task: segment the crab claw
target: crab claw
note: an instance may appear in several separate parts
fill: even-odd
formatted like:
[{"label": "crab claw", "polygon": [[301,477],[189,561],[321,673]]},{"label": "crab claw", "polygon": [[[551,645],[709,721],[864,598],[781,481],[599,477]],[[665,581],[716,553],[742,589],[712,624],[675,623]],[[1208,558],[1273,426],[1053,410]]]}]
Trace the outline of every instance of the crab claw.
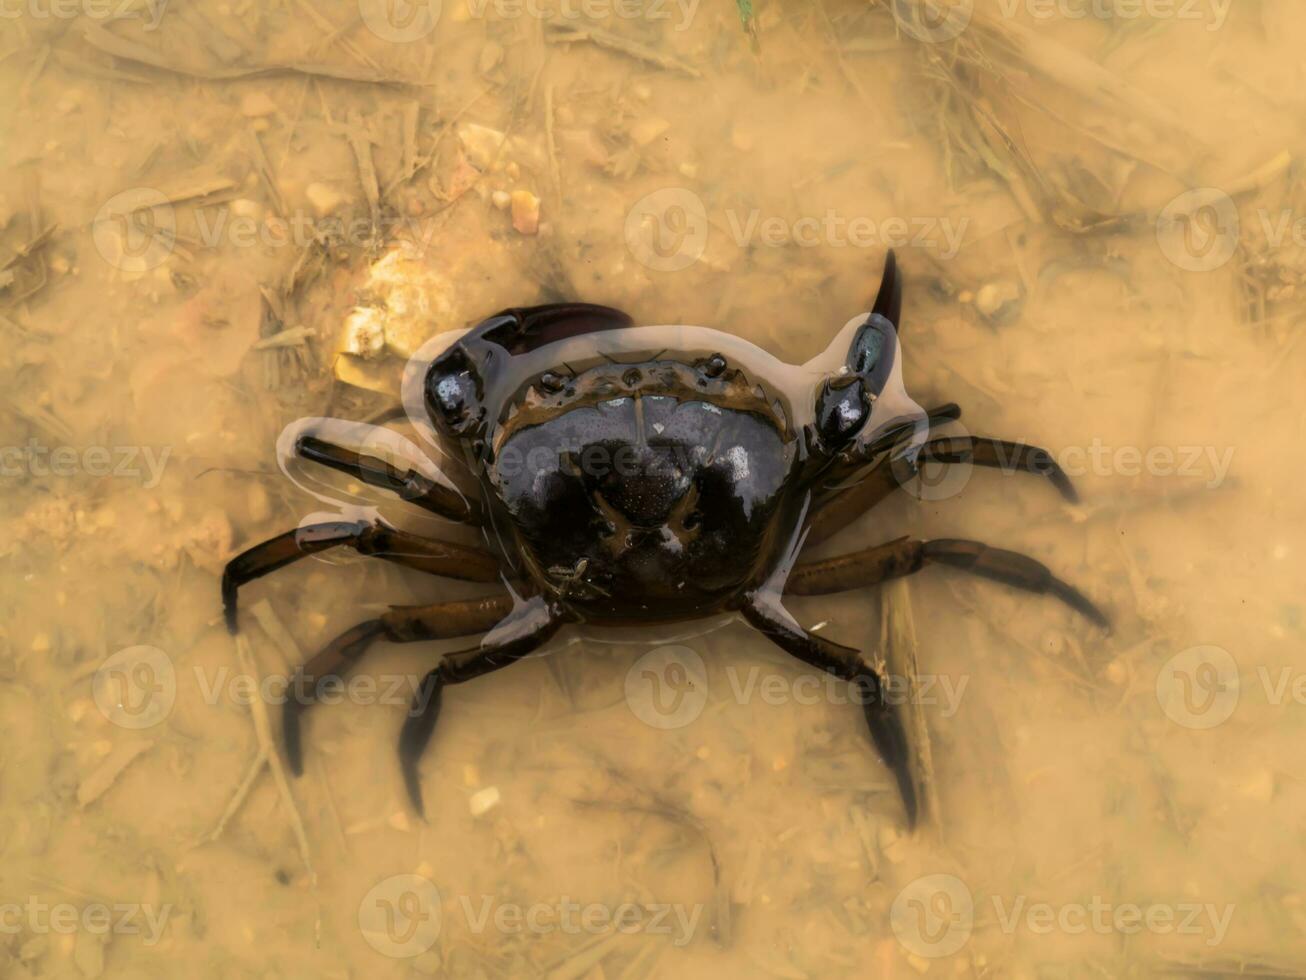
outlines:
[{"label": "crab claw", "polygon": [[885,317],[898,331],[902,327],[900,322],[903,290],[901,277],[898,270],[895,252],[891,248],[887,253],[880,286],[872,308],[872,313]]}]

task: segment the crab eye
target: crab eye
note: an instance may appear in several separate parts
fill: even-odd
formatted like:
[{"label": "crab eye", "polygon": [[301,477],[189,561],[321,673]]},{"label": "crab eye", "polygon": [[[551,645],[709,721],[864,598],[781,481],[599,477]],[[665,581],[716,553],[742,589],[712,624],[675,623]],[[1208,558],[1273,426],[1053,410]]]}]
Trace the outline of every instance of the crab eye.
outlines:
[{"label": "crab eye", "polygon": [[723,374],[727,366],[727,362],[724,356],[719,353],[713,353],[708,357],[699,362],[697,366],[704,375],[710,378],[715,378]]},{"label": "crab eye", "polygon": [[469,386],[466,376],[462,374],[441,378],[435,386],[436,402],[444,416],[451,420],[465,419],[469,412]]},{"label": "crab eye", "polygon": [[565,387],[566,379],[556,372],[549,371],[542,374],[539,378],[539,385],[546,391],[552,393],[556,393],[560,391]]},{"label": "crab eye", "polygon": [[479,406],[481,392],[479,377],[464,352],[456,350],[434,364],[427,380],[427,395],[428,407],[434,420],[456,430],[464,428]]}]

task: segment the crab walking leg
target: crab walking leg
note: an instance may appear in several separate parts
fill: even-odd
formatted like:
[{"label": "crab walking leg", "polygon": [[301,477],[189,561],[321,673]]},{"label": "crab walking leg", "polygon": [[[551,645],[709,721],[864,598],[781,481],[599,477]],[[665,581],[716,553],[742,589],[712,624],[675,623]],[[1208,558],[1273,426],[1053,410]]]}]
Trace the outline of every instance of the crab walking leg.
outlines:
[{"label": "crab walking leg", "polygon": [[[302,773],[301,716],[316,700],[324,685],[339,684],[344,675],[354,667],[372,644],[380,638],[396,642],[452,638],[472,635],[490,630],[513,611],[513,598],[506,594],[468,600],[446,602],[424,607],[397,607],[378,618],[361,622],[340,635],[296,671],[283,710],[283,735],[288,763],[295,776]],[[419,632],[406,624],[419,620],[424,626]]]},{"label": "crab walking leg", "polygon": [[[282,713],[287,760],[294,775],[302,774],[301,716],[325,678],[339,680],[379,638],[401,643],[450,638],[493,630],[517,610],[510,595],[416,607],[393,607],[379,618],[358,624],[335,639],[299,671]],[[439,665],[424,677],[407,716],[400,737],[400,763],[406,789],[419,816],[424,811],[417,765],[438,719],[443,686],[469,680],[509,665],[529,655],[553,636],[564,620],[557,610],[534,598],[526,606],[539,615],[504,640],[483,640],[478,648],[446,654]]]},{"label": "crab walking leg", "polygon": [[965,539],[939,539],[926,541],[906,537],[844,556],[797,564],[787,579],[784,593],[794,595],[818,595],[857,589],[914,573],[929,564],[946,565],[1032,593],[1052,595],[1102,628],[1109,629],[1111,625],[1104,613],[1077,589],[1058,578],[1043,564],[1025,555]]},{"label": "crab walking leg", "polygon": [[806,663],[854,685],[862,702],[867,723],[876,749],[893,773],[903,801],[909,828],[914,828],[918,812],[917,796],[911,776],[907,738],[899,710],[885,698],[885,683],[875,669],[865,662],[858,651],[804,631],[787,616],[755,597],[741,609],[745,619],[783,650]]},{"label": "crab walking leg", "polygon": [[[919,462],[935,462],[949,464],[968,462],[976,466],[1043,475],[1067,501],[1075,502],[1078,498],[1069,478],[1047,450],[1019,443],[976,436],[935,438],[921,447]],[[807,545],[814,545],[825,540],[885,499],[903,485],[892,459],[886,459],[858,483],[829,497],[819,505],[811,522]],[[916,467],[912,467],[904,478],[914,475]]]},{"label": "crab walking leg", "polygon": [[405,500],[452,521],[476,525],[482,524],[482,514],[478,503],[465,497],[457,491],[412,470],[402,471],[385,461],[335,444],[313,436],[303,436],[295,444],[296,453],[304,458],[345,473],[367,484],[392,491]]},{"label": "crab walking leg", "polygon": [[241,586],[311,555],[340,546],[351,547],[360,554],[379,558],[419,571],[465,581],[494,582],[500,579],[500,565],[492,555],[478,548],[438,540],[395,529],[377,522],[359,521],[338,521],[307,525],[283,533],[249,548],[227,563],[222,577],[222,596],[227,627],[234,634],[237,630],[237,595]]},{"label": "crab walking leg", "polygon": [[424,817],[424,807],[418,765],[432,734],[440,712],[443,688],[448,685],[462,683],[508,666],[529,655],[549,640],[561,625],[561,618],[551,617],[528,632],[503,642],[446,655],[439,665],[424,677],[402,728],[399,746],[400,765],[408,795],[417,813]]}]

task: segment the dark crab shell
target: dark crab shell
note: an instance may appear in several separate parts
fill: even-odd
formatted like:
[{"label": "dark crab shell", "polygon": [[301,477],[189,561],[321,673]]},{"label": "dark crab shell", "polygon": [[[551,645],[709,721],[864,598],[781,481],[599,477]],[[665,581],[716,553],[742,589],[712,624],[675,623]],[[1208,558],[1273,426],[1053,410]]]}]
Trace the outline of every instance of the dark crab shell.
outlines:
[{"label": "dark crab shell", "polygon": [[498,552],[505,562],[581,620],[612,623],[686,620],[732,608],[746,592],[770,586],[792,564],[813,485],[837,455],[907,421],[923,440],[925,414],[903,389],[891,297],[880,296],[875,311],[851,318],[824,352],[803,365],[789,365],[742,338],[698,326],[635,326],[626,314],[606,307],[578,304],[504,311],[462,334],[436,338],[420,352],[405,380],[404,400],[411,418],[430,418],[440,449],[470,464]]}]

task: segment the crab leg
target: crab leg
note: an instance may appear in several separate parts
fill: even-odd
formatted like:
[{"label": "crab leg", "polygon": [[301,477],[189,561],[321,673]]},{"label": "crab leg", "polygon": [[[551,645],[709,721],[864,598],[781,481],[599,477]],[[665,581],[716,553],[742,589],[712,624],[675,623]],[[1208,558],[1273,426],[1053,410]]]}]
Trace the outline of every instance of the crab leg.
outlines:
[{"label": "crab leg", "polygon": [[229,632],[237,631],[237,594],[241,586],[308,556],[339,546],[351,547],[360,554],[379,558],[424,572],[465,581],[494,582],[500,578],[499,562],[490,554],[478,548],[427,538],[374,522],[338,521],[307,525],[283,533],[249,548],[228,562],[223,572],[222,593],[225,617]]},{"label": "crab leg", "polygon": [[1089,599],[1072,586],[1058,578],[1043,564],[1022,554],[963,539],[939,539],[926,541],[906,537],[875,547],[829,559],[797,564],[785,584],[785,594],[802,595],[826,594],[861,588],[914,573],[928,564],[948,565],[1031,593],[1052,595],[1102,628],[1109,629],[1109,619]]},{"label": "crab leg", "polygon": [[436,482],[415,471],[402,471],[385,461],[327,441],[314,436],[305,436],[296,441],[295,452],[304,458],[345,473],[367,484],[392,491],[405,500],[455,522],[477,525],[483,523],[479,503],[466,498],[452,488]]},{"label": "crab leg", "polygon": [[412,607],[393,607],[379,618],[361,622],[335,639],[297,671],[283,709],[283,735],[289,767],[296,776],[302,774],[301,714],[313,704],[324,682],[338,684],[343,675],[353,668],[372,644],[381,639],[401,643],[451,638],[490,631],[516,614],[521,627],[502,640],[484,639],[478,648],[446,654],[439,665],[424,678],[404,723],[400,741],[400,764],[407,790],[418,814],[424,813],[417,764],[438,719],[443,686],[468,680],[507,666],[530,654],[549,639],[563,623],[563,617],[540,599],[532,599],[520,608],[512,596],[506,595]]},{"label": "crab leg", "polygon": [[885,683],[875,669],[864,661],[857,650],[838,644],[803,630],[792,619],[754,595],[742,609],[744,618],[779,647],[800,660],[856,686],[864,708],[865,717],[876,749],[893,773],[903,801],[909,827],[914,827],[917,818],[918,804],[910,769],[906,734],[899,710],[885,698]]},{"label": "crab leg", "polygon": [[[917,463],[903,479],[914,473],[920,462],[936,462],[950,464],[969,462],[976,466],[1029,473],[1044,476],[1068,502],[1077,501],[1077,495],[1068,477],[1047,450],[1020,443],[977,436],[938,438],[925,443],[921,448]],[[812,546],[825,540],[885,499],[903,485],[892,459],[884,459],[859,482],[828,497],[817,504],[805,544]],[[859,464],[856,460],[840,468],[846,473]]]},{"label": "crab leg", "polygon": [[531,654],[551,638],[561,625],[561,618],[552,617],[525,634],[499,643],[447,654],[439,665],[424,677],[401,730],[399,749],[400,765],[408,795],[417,813],[424,816],[424,808],[418,764],[432,734],[440,712],[443,688],[447,685],[462,683],[506,667]]}]

